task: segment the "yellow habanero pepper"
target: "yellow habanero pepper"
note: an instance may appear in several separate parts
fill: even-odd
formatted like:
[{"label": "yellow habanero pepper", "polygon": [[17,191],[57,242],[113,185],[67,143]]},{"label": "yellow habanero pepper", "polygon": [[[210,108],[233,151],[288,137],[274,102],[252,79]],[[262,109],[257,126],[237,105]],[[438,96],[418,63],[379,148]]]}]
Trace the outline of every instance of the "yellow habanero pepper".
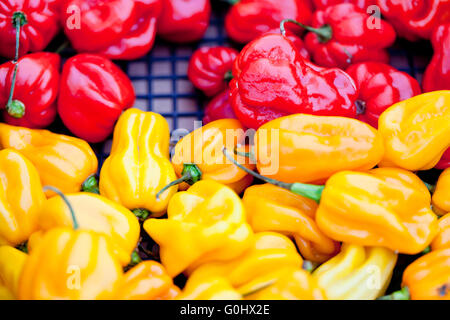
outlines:
[{"label": "yellow habanero pepper", "polygon": [[[244,128],[238,120],[234,119],[222,119],[211,122],[202,127],[195,130],[183,138],[176,144],[172,161],[176,173],[179,178],[170,185],[181,183],[180,189],[186,190],[188,186],[200,180],[213,180],[226,185],[231,188],[239,194],[252,183],[253,177],[240,170],[229,161],[225,157],[222,152],[223,147],[233,150],[240,144],[245,142],[245,135]],[[248,164],[245,157],[234,155],[236,160],[252,170],[254,169],[254,165]]]},{"label": "yellow habanero pepper", "polygon": [[246,221],[245,211],[241,200],[235,192],[228,187],[212,180],[201,180],[185,191],[179,192],[173,196],[169,203],[167,214],[167,219],[147,219],[143,226],[145,230],[155,242],[159,244],[161,261],[167,270],[170,276],[175,276],[187,269],[195,267],[202,263],[214,261],[227,260],[237,257],[251,245],[253,237],[253,233]]},{"label": "yellow habanero pepper", "polygon": [[17,298],[18,287],[20,275],[24,264],[27,257],[27,254],[10,246],[0,246],[0,300],[13,300]]},{"label": "yellow habanero pepper", "polygon": [[184,288],[181,293],[177,298],[177,300],[242,300],[241,294],[235,290],[227,280],[226,278],[218,276],[214,276],[204,277],[203,275],[197,276],[198,275],[193,275],[189,277]]},{"label": "yellow habanero pepper", "polygon": [[436,213],[441,215],[450,212],[450,168],[443,171],[438,180],[434,193],[432,197],[432,201],[433,207]]},{"label": "yellow habanero pepper", "polygon": [[214,276],[218,276],[225,277],[235,289],[242,293],[241,287],[256,279],[283,267],[292,267],[298,269],[302,267],[303,259],[298,253],[294,244],[290,239],[281,234],[273,232],[261,232],[255,234],[251,247],[236,258],[226,261],[205,263],[194,270],[192,274],[201,274],[205,277]]},{"label": "yellow habanero pepper", "polygon": [[329,299],[340,300],[373,300],[384,294],[390,282],[397,259],[397,254],[388,249],[380,247],[364,247],[356,245],[344,243],[340,252],[334,257],[327,261],[316,269],[313,274]]},{"label": "yellow habanero pepper", "polygon": [[436,250],[446,248],[450,248],[450,213],[447,213],[447,214],[441,217],[438,221],[438,232],[436,236],[433,240],[431,244],[431,248],[432,250]]},{"label": "yellow habanero pepper", "polygon": [[276,186],[271,184],[253,185],[245,190],[243,201],[247,214],[248,221],[252,228],[255,232],[266,231],[271,231],[280,232],[287,235],[293,236],[303,257],[311,261],[318,262],[322,262],[327,260],[339,251],[339,244],[326,236],[317,226],[315,219],[315,215],[318,205],[315,201],[293,193],[288,190]]},{"label": "yellow habanero pepper", "polygon": [[0,245],[7,244],[13,246],[20,244],[28,239],[30,235],[38,229],[38,213],[45,200],[45,196],[43,191],[38,172],[31,162],[19,153],[11,149],[5,149],[0,151]]},{"label": "yellow habanero pepper", "polygon": [[74,300],[107,299],[113,298],[117,286],[123,274],[121,266],[117,260],[112,247],[106,238],[102,235],[92,231],[80,230],[72,230],[68,228],[54,228],[47,233],[29,255],[24,265],[19,284],[18,295],[19,299],[31,300],[68,299]]},{"label": "yellow habanero pepper", "polygon": [[97,157],[87,142],[77,138],[53,133],[47,130],[30,129],[21,127],[11,126],[0,122],[0,148],[9,148],[14,149],[19,152],[30,160],[36,168],[39,173],[42,184],[56,187],[63,192],[69,193],[81,191],[83,182],[91,176],[96,173],[98,164]]},{"label": "yellow habanero pepper", "polygon": [[379,119],[379,132],[383,138],[385,146],[385,154],[381,165],[386,166],[397,166],[411,171],[432,169],[435,166],[447,148],[450,147],[450,90],[430,92],[422,94],[400,102],[392,106],[382,113]]},{"label": "yellow habanero pepper", "polygon": [[431,242],[437,231],[437,218],[430,208],[431,196],[423,182],[414,174],[406,170],[391,168],[378,168],[366,173],[344,171],[336,174],[329,179],[325,186],[316,215],[316,220],[319,227],[325,234],[335,240],[364,246],[382,246],[401,253],[416,254],[424,250]]},{"label": "yellow habanero pepper", "polygon": [[261,126],[255,134],[255,153],[258,171],[265,176],[287,182],[300,182],[304,183],[324,181],[335,173],[344,170],[366,171],[376,166],[382,158],[384,151],[383,143],[381,137],[374,128],[358,120],[347,118],[330,116],[326,117],[302,114],[295,114],[273,120]]},{"label": "yellow habanero pepper", "polygon": [[[125,267],[130,261],[131,255],[137,244],[139,238],[140,230],[139,222],[132,212],[120,205],[102,196],[91,193],[84,193],[67,194],[66,197],[75,212],[79,225],[80,229],[94,231],[102,234],[108,238],[112,245],[119,261]],[[39,214],[39,223],[40,231],[32,235],[28,243],[29,249],[31,252],[46,231],[56,227],[68,227],[72,226],[72,221],[71,212],[62,198],[57,195],[47,200],[44,204]]]},{"label": "yellow habanero pepper", "polygon": [[100,194],[122,205],[131,210],[142,209],[149,211],[156,216],[160,216],[165,213],[169,200],[177,190],[176,186],[163,193],[159,199],[155,198],[158,191],[177,177],[169,160],[169,143],[170,135],[168,123],[161,115],[151,112],[145,112],[132,108],[124,112],[119,119],[114,130],[113,142],[110,156],[105,161],[100,172]]},{"label": "yellow habanero pepper", "polygon": [[171,277],[169,277],[162,265],[155,261],[148,260],[140,263],[125,273],[117,290],[117,293],[114,299],[129,300],[174,300],[180,293],[180,289],[174,285]]}]

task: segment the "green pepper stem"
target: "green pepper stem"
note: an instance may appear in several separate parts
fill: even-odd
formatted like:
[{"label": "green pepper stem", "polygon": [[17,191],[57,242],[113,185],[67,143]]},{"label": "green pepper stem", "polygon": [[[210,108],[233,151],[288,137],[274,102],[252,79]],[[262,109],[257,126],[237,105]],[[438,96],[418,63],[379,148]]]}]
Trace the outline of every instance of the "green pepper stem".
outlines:
[{"label": "green pepper stem", "polygon": [[436,186],[434,185],[432,185],[424,181],[423,182],[431,194],[433,194],[435,191]]},{"label": "green pepper stem", "polygon": [[231,70],[230,70],[226,72],[224,76],[224,80],[228,83],[229,82],[233,79],[233,75]]},{"label": "green pepper stem", "polygon": [[139,220],[144,221],[150,214],[150,212],[148,210],[144,209],[135,209],[131,211]]},{"label": "green pepper stem", "polygon": [[254,163],[256,163],[256,158],[253,152],[253,151],[246,152],[240,151],[239,151],[235,148],[233,151],[235,155],[242,156],[248,158]]},{"label": "green pepper stem", "polygon": [[377,298],[377,300],[410,300],[410,295],[409,288],[405,286],[400,290],[396,291],[389,295],[387,295]]},{"label": "green pepper stem", "polygon": [[183,165],[183,167],[182,176],[178,179],[171,182],[159,191],[156,195],[156,199],[158,200],[161,194],[169,188],[179,184],[185,182],[191,185],[195,183],[201,179],[202,173],[200,169],[199,169],[197,165],[189,163],[187,163]]},{"label": "green pepper stem", "polygon": [[156,199],[159,200],[160,197],[163,192],[172,187],[181,183],[186,182],[191,179],[190,175],[188,173],[171,182],[161,189],[156,195]]},{"label": "green pepper stem", "polygon": [[70,211],[73,223],[73,229],[76,230],[79,228],[79,225],[73,208],[67,197],[58,189],[52,186],[45,186],[43,189],[45,193],[45,191],[52,191],[59,195],[63,200],[66,204]]},{"label": "green pepper stem", "polygon": [[13,77],[11,85],[10,93],[6,107],[8,114],[15,118],[22,118],[25,113],[25,107],[23,103],[17,100],[13,100],[15,86],[17,74],[19,55],[20,37],[21,27],[27,23],[26,15],[22,12],[18,11],[13,14],[12,22],[15,28],[16,32],[15,57],[13,61],[14,67]]},{"label": "green pepper stem", "polygon": [[249,174],[258,179],[263,181],[277,186],[288,190],[296,194],[306,197],[315,201],[318,203],[320,202],[321,196],[325,186],[320,186],[308,184],[298,183],[287,183],[277,180],[266,177],[259,174],[238,163],[227,151],[224,146],[223,151],[224,155],[234,164],[239,168]]},{"label": "green pepper stem", "polygon": [[321,43],[325,43],[332,39],[332,30],[331,26],[327,24],[322,26],[319,28],[315,28],[305,25],[304,24],[292,19],[285,19],[281,21],[280,26],[281,35],[286,36],[286,30],[285,25],[287,22],[296,24],[297,25],[309,31],[314,33],[318,36]]},{"label": "green pepper stem", "polygon": [[93,193],[95,194],[99,194],[99,187],[97,177],[96,179],[95,174],[91,174],[83,183],[80,191]]},{"label": "green pepper stem", "polygon": [[246,297],[256,293],[271,286],[276,283],[276,280],[271,280],[264,283],[263,283],[252,290],[241,294],[243,296],[241,297]]}]

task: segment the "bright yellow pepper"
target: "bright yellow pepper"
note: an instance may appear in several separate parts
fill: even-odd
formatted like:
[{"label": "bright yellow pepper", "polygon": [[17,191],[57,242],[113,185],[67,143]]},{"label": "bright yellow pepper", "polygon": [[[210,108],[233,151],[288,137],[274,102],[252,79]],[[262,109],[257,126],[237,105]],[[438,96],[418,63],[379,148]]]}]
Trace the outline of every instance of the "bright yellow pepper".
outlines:
[{"label": "bright yellow pepper", "polygon": [[177,190],[175,186],[164,192],[158,200],[156,196],[157,192],[177,177],[169,159],[169,145],[170,135],[168,123],[161,115],[151,112],[145,112],[132,108],[124,112],[119,119],[114,130],[113,142],[110,156],[105,161],[100,172],[100,194],[122,205],[131,210],[138,209],[146,209],[155,216],[160,216],[165,213],[169,200]]},{"label": "bright yellow pepper", "polygon": [[336,174],[327,181],[320,200],[320,204],[316,214],[316,221],[320,229],[331,238],[338,241],[364,246],[382,246],[401,253],[416,254],[424,250],[431,242],[437,232],[437,218],[431,209],[431,196],[423,182],[414,174],[405,170],[393,168],[378,168],[367,173],[344,171]]},{"label": "bright yellow pepper", "polygon": [[38,172],[31,162],[18,152],[11,149],[5,149],[0,151],[0,245],[7,244],[13,246],[20,244],[28,239],[30,235],[38,229],[38,214],[45,200],[45,196],[43,191]]},{"label": "bright yellow pepper", "polygon": [[339,244],[328,237],[318,228],[315,220],[315,216],[318,205],[315,201],[293,193],[288,190],[282,188],[271,184],[253,185],[245,190],[243,201],[247,214],[248,221],[252,228],[255,232],[268,231],[280,232],[287,235],[293,236],[302,255],[305,259],[316,262],[322,262],[327,260],[339,251]]},{"label": "bright yellow pepper", "polygon": [[313,275],[324,290],[329,299],[340,300],[373,300],[383,295],[390,282],[397,259],[397,254],[388,249],[380,247],[365,247],[343,243],[340,253],[323,264],[313,272]]},{"label": "bright yellow pepper", "polygon": [[155,261],[148,260],[140,263],[125,273],[120,285],[119,285],[115,299],[128,300],[173,300],[179,295],[180,291],[178,287],[173,284],[172,278],[170,278],[161,264]]},{"label": "bright yellow pepper", "polygon": [[291,182],[312,183],[324,181],[335,173],[343,170],[366,171],[376,166],[383,157],[384,150],[382,138],[373,127],[355,119],[327,116],[328,117],[302,114],[295,114],[273,120],[261,126],[255,134],[255,153],[258,171],[265,176],[285,182]]},{"label": "bright yellow pepper", "polygon": [[198,276],[193,274],[188,280],[184,288],[181,293],[177,298],[177,300],[241,300],[242,296],[234,289],[226,278],[218,276],[213,276],[205,277],[202,275]]},{"label": "bright yellow pepper", "polygon": [[383,138],[385,146],[385,154],[382,163],[383,166],[395,166],[413,171],[430,169],[434,167],[440,159],[442,155],[450,145],[450,90],[430,92],[422,94],[400,102],[392,106],[382,113],[379,119],[379,132]]},{"label": "bright yellow pepper", "polygon": [[447,213],[447,214],[441,217],[438,221],[438,232],[431,244],[431,249],[433,250],[437,250],[445,248],[450,248],[450,213]]},{"label": "bright yellow pepper", "polygon": [[[90,193],[76,193],[65,195],[75,212],[79,225],[80,229],[94,231],[102,234],[108,238],[112,245],[119,261],[125,267],[130,261],[131,254],[135,248],[139,239],[140,229],[139,222],[132,212],[120,205],[102,196]],[[29,249],[31,252],[45,232],[56,227],[72,227],[72,219],[71,212],[62,198],[57,195],[47,200],[44,204],[39,214],[39,223],[40,231],[32,235],[28,243]]]},{"label": "bright yellow pepper", "polygon": [[0,300],[13,300],[17,298],[19,280],[22,269],[27,257],[27,254],[10,246],[0,246]]},{"label": "bright yellow pepper", "polygon": [[450,212],[450,168],[443,171],[438,180],[434,193],[432,197],[432,201],[433,207],[436,213],[441,215]]},{"label": "bright yellow pepper", "polygon": [[145,230],[155,242],[159,244],[161,261],[167,270],[170,276],[175,276],[189,268],[193,268],[203,263],[214,261],[227,260],[237,257],[252,244],[253,233],[246,221],[245,211],[241,200],[235,192],[228,187],[212,180],[201,180],[185,191],[176,193],[169,202],[167,219],[147,219],[143,226]]},{"label": "bright yellow pepper", "polygon": [[294,244],[290,239],[281,234],[273,232],[261,232],[255,234],[251,247],[239,256],[233,259],[226,261],[206,263],[191,271],[197,275],[201,274],[205,277],[214,276],[218,276],[225,277],[230,283],[234,287],[241,292],[240,287],[244,286],[248,283],[258,278],[266,275],[281,267],[292,267],[298,269],[302,267],[303,259],[298,253]]},{"label": "bright yellow pepper", "polygon": [[39,173],[41,180],[43,186],[49,185],[56,187],[63,192],[68,193],[77,192],[81,190],[83,182],[89,177],[97,172],[98,161],[95,154],[87,142],[77,138],[53,133],[47,130],[41,130],[12,126],[0,122],[0,148],[12,148],[19,152],[30,160],[36,168]]},{"label": "bright yellow pepper", "polygon": [[68,228],[54,228],[47,233],[29,255],[26,261],[20,278],[18,294],[19,299],[31,300],[68,299],[74,300],[107,299],[113,298],[123,273],[122,269],[110,244],[104,236],[93,231],[79,230],[72,230]]},{"label": "bright yellow pepper", "polygon": [[[235,190],[238,194],[245,190],[252,182],[253,178],[227,160],[222,152],[223,147],[232,150],[236,148],[239,144],[245,143],[245,132],[243,127],[239,121],[235,119],[221,119],[212,122],[202,127],[195,130],[183,138],[176,144],[173,156],[171,160],[176,172],[177,176],[181,178],[176,182],[181,183],[180,189],[185,190],[191,185],[201,179],[205,180],[210,179],[226,185]],[[249,163],[248,159],[242,156],[232,155],[238,162],[253,170],[255,166]]]}]

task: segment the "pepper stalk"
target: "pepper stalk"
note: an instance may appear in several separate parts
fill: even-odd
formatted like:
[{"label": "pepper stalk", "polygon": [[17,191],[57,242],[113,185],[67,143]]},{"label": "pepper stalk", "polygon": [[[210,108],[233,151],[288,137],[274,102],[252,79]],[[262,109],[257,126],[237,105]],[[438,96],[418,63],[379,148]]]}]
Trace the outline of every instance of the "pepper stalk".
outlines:
[{"label": "pepper stalk", "polygon": [[159,199],[160,195],[165,191],[171,187],[179,184],[185,182],[189,184],[190,185],[192,185],[200,180],[201,180],[202,173],[201,171],[196,164],[193,164],[189,163],[187,164],[183,164],[182,176],[178,179],[173,181],[160,190],[156,195],[156,199]]},{"label": "pepper stalk", "polygon": [[315,33],[319,38],[320,43],[325,43],[332,39],[333,32],[331,26],[327,24],[324,25],[319,28],[314,28],[310,26],[304,24],[292,19],[285,19],[281,21],[280,26],[281,35],[286,36],[286,31],[285,24],[289,22],[289,23],[293,23],[307,30],[307,31]]},{"label": "pepper stalk", "polygon": [[65,195],[58,189],[52,186],[45,186],[43,189],[45,193],[45,191],[52,191],[58,194],[63,200],[66,204],[70,211],[73,223],[73,229],[76,230],[79,228],[79,224],[76,217],[74,210],[71,204]]}]

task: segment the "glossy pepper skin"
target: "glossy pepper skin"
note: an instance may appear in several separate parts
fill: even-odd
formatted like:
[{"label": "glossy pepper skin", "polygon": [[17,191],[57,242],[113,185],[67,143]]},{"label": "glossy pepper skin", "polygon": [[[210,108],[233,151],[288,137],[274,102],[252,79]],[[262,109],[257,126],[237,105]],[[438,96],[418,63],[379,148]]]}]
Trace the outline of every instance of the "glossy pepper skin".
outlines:
[{"label": "glossy pepper skin", "polygon": [[234,289],[225,277],[215,276],[205,277],[202,275],[198,276],[194,275],[189,277],[187,282],[181,293],[177,298],[177,300],[242,300],[242,295]]},{"label": "glossy pepper skin", "polygon": [[395,104],[385,111],[379,118],[379,132],[383,137],[385,148],[385,154],[381,165],[386,166],[397,166],[412,171],[431,169],[437,164],[444,152],[450,145],[450,90],[445,90],[422,94]]},{"label": "glossy pepper skin", "polygon": [[351,3],[357,6],[358,8],[366,10],[369,6],[374,5],[376,4],[377,0],[313,0],[313,3],[317,11],[318,10],[323,10],[330,6],[343,3]]},{"label": "glossy pepper skin", "polygon": [[13,247],[4,245],[0,247],[0,300],[13,300],[17,299],[17,295],[18,291],[19,281],[22,269],[27,257],[27,254]]},{"label": "glossy pepper skin", "polygon": [[438,232],[436,236],[433,240],[431,244],[431,249],[433,250],[437,250],[445,248],[450,248],[450,213],[447,213],[447,214],[441,217],[438,221]]},{"label": "glossy pepper skin", "polygon": [[404,271],[402,285],[408,287],[410,294],[412,300],[450,300],[450,248],[445,248],[439,250],[433,251],[419,258],[409,265]]},{"label": "glossy pepper skin", "polygon": [[79,54],[70,58],[64,65],[61,78],[60,94],[58,100],[58,111],[61,118],[68,129],[77,136],[91,143],[95,143],[103,141],[112,133],[115,123],[124,110],[133,106],[135,99],[135,94],[131,81],[121,69],[109,60],[99,55],[89,54]]},{"label": "glossy pepper skin", "polygon": [[143,226],[145,230],[160,247],[160,253],[161,261],[170,276],[175,276],[189,268],[193,268],[207,262],[229,260],[238,256],[252,245],[253,233],[246,221],[245,209],[240,199],[233,190],[217,182],[210,180],[203,180],[196,183],[186,191],[176,193],[169,202],[167,213],[168,219],[147,219]]},{"label": "glossy pepper skin", "polygon": [[378,62],[364,62],[357,64],[351,65],[346,71],[354,80],[359,92],[358,100],[355,102],[357,106],[358,119],[367,123],[378,129],[378,119],[381,113],[394,104],[420,94],[421,90],[420,86],[416,79],[404,72],[402,72],[386,64]]},{"label": "glossy pepper skin", "polygon": [[[450,66],[448,62],[450,59],[450,23],[446,23],[438,26],[433,32],[431,40],[434,50],[434,54],[432,59],[425,71],[422,85],[425,92],[428,92],[440,90],[450,90]],[[449,11],[450,13],[450,6]]]},{"label": "glossy pepper skin", "polygon": [[234,61],[237,55],[239,54],[235,49],[222,46],[217,46],[215,47],[204,47],[196,50],[190,59],[187,74],[189,79],[194,85],[197,88],[204,92],[208,96],[214,96],[223,90],[227,89],[229,80],[231,80],[231,73]]},{"label": "glossy pepper skin", "polygon": [[157,23],[157,34],[162,38],[169,41],[177,43],[186,43],[200,40],[208,29],[211,12],[211,5],[209,0],[162,0],[162,11]]},{"label": "glossy pepper skin", "polygon": [[37,169],[43,186],[49,185],[56,187],[64,193],[71,193],[80,191],[83,183],[87,178],[97,172],[98,161],[96,156],[89,144],[82,140],[77,138],[59,134],[56,134],[46,130],[32,129],[21,127],[11,126],[6,124],[0,123],[0,148],[9,148],[14,149],[29,159]]},{"label": "glossy pepper skin", "polygon": [[315,201],[295,194],[285,189],[269,184],[264,184],[260,185],[254,185],[246,189],[242,200],[247,213],[247,219],[252,228],[255,232],[268,231],[279,232],[286,235],[293,236],[302,255],[306,260],[317,262],[323,262],[329,259],[339,251],[339,245],[324,234],[317,226],[315,219],[315,215],[318,205]]},{"label": "glossy pepper skin", "polygon": [[114,137],[110,156],[105,160],[100,173],[100,194],[118,203],[131,210],[138,209],[144,209],[156,216],[160,216],[165,213],[169,200],[177,191],[177,187],[172,187],[163,193],[160,198],[156,200],[156,193],[177,177],[169,159],[169,145],[170,135],[168,123],[161,115],[151,112],[144,112],[134,108],[128,110],[121,115],[114,130]]},{"label": "glossy pepper skin", "polygon": [[115,299],[124,300],[174,300],[180,293],[180,289],[174,285],[172,279],[167,273],[162,265],[155,261],[148,260],[140,263],[125,273],[119,285]]},{"label": "glossy pepper skin", "polygon": [[[111,244],[118,261],[124,266],[128,265],[132,253],[137,245],[139,237],[140,229],[138,220],[132,212],[120,205],[104,197],[90,193],[84,192],[82,193],[67,194],[66,196],[76,214],[80,230],[88,230],[97,232],[105,236]],[[45,201],[38,216],[39,220],[39,231],[31,236],[28,243],[29,251],[33,250],[46,232],[57,227],[72,227],[72,220],[70,211],[63,199],[57,195]]]},{"label": "glossy pepper skin", "polygon": [[397,254],[388,249],[380,247],[364,247],[352,244],[344,243],[341,248],[341,251],[334,257],[322,264],[313,272],[313,276],[324,290],[327,297],[334,300],[373,300],[383,295],[390,282],[397,259]]},{"label": "glossy pepper skin", "polygon": [[377,5],[380,7],[381,13],[395,28],[399,36],[412,41],[418,40],[419,38],[430,39],[433,29],[438,25],[448,21],[448,13],[450,9],[450,1],[446,0],[423,0],[419,1],[403,0],[377,0]]},{"label": "glossy pepper skin", "polygon": [[213,121],[223,119],[237,119],[233,109],[230,103],[230,90],[228,89],[219,94],[210,101],[207,105],[204,110],[203,125],[205,125]]},{"label": "glossy pepper skin", "polygon": [[435,167],[438,169],[445,169],[450,167],[450,148],[443,153],[443,154],[441,158],[438,163],[437,163]]},{"label": "glossy pepper skin", "polygon": [[[111,59],[120,59],[129,60],[136,59],[143,56],[148,53],[153,46],[156,34],[156,24],[162,8],[162,0],[122,0],[104,1],[70,0],[65,2],[62,9],[63,17],[63,21],[68,21],[64,25],[64,32],[71,42],[72,46],[79,52],[87,52],[100,54]],[[73,8],[78,8],[79,12],[79,27],[73,27],[74,22],[73,17],[75,11]]]},{"label": "glossy pepper skin", "polygon": [[286,182],[321,182],[338,172],[344,170],[366,171],[377,165],[383,156],[384,149],[381,137],[374,128],[358,120],[341,117],[325,117],[302,114],[296,114],[273,120],[260,127],[255,134],[255,153],[258,171],[265,176]]},{"label": "glossy pepper skin", "polygon": [[243,295],[254,290],[247,290],[249,286],[253,286],[255,282],[261,283],[257,279],[266,279],[266,276],[274,272],[279,268],[285,268],[289,267],[298,269],[302,267],[303,259],[298,253],[293,242],[284,235],[273,232],[257,232],[254,236],[251,246],[245,252],[231,260],[206,263],[194,270],[190,277],[201,277],[208,278],[212,276],[218,276],[226,278],[233,287]]},{"label": "glossy pepper skin", "polygon": [[326,36],[320,38],[315,32],[309,32],[305,37],[305,44],[313,59],[318,65],[325,67],[337,67],[343,69],[347,68],[351,64],[368,61],[373,61],[389,63],[389,56],[386,49],[394,43],[396,36],[394,28],[387,22],[375,16],[371,16],[363,10],[350,3],[345,3],[328,7],[323,10],[319,10],[314,13],[311,24],[313,28],[324,28],[328,27]]},{"label": "glossy pepper skin", "polygon": [[[200,172],[200,179],[205,180],[213,180],[229,186],[239,194],[252,183],[253,178],[226,159],[221,150],[224,146],[231,151],[240,143],[245,144],[245,133],[244,129],[238,120],[232,119],[220,119],[212,122],[202,127],[195,130],[183,138],[176,144],[174,154],[171,161],[178,177],[183,176],[185,164],[195,164]],[[235,155],[235,158],[238,162],[253,170],[254,166],[244,157]],[[184,183],[179,187],[185,190],[188,184]]]},{"label": "glossy pepper skin", "polygon": [[31,51],[34,52],[43,50],[57,33],[60,27],[60,11],[61,0],[17,0],[9,1],[2,1],[0,5],[0,44],[0,55],[9,59],[13,58],[15,54],[16,42],[16,29],[13,20],[14,13],[21,12],[25,15],[26,23],[21,28],[20,34],[19,55],[21,56]]},{"label": "glossy pepper skin", "polygon": [[332,176],[326,183],[316,215],[316,221],[319,227],[326,235],[335,240],[363,246],[379,246],[407,254],[416,254],[422,251],[430,244],[437,232],[437,217],[430,209],[431,197],[429,191],[421,180],[414,174],[405,170],[393,168],[378,168],[366,173],[342,171]]},{"label": "glossy pepper skin", "polygon": [[18,114],[10,115],[11,110],[8,109],[7,105],[11,90],[15,65],[11,61],[0,65],[0,108],[4,109],[3,114],[5,122],[14,125],[32,128],[42,128],[51,124],[55,118],[56,114],[56,100],[59,89],[59,76],[60,57],[58,54],[41,52],[29,54],[19,59],[14,91],[12,99],[17,100],[23,103],[24,107],[20,115]]},{"label": "glossy pepper skin", "polygon": [[292,41],[282,35],[274,34],[262,36],[247,44],[236,59],[233,71],[234,79],[230,82],[231,96],[231,104],[238,118],[244,126],[256,129],[268,121],[291,114],[302,113],[321,115],[344,116],[354,118],[356,114],[356,107],[354,103],[357,98],[357,92],[353,79],[343,71],[338,69],[326,69],[319,67],[304,59]]},{"label": "glossy pepper skin", "polygon": [[225,28],[228,36],[233,40],[240,43],[247,43],[251,41],[265,33],[279,29],[280,22],[284,19],[293,19],[308,24],[312,15],[312,8],[310,0],[285,0],[281,1],[273,0],[239,0],[229,10],[225,19]]},{"label": "glossy pepper skin", "polygon": [[61,299],[78,300],[109,299],[113,297],[123,273],[110,244],[105,237],[93,231],[79,230],[74,230],[67,228],[54,228],[49,231],[29,255],[23,268],[19,283],[18,297],[22,300],[46,300]]},{"label": "glossy pepper skin", "polygon": [[43,192],[38,172],[31,162],[19,153],[11,149],[0,150],[0,245],[6,245],[16,246],[27,240],[32,233],[38,229],[38,215],[45,200],[45,196]]},{"label": "glossy pepper skin", "polygon": [[433,208],[435,209],[435,212],[442,215],[443,214],[450,212],[450,167],[449,169],[444,170],[440,176],[436,185],[435,190],[432,197]]}]

